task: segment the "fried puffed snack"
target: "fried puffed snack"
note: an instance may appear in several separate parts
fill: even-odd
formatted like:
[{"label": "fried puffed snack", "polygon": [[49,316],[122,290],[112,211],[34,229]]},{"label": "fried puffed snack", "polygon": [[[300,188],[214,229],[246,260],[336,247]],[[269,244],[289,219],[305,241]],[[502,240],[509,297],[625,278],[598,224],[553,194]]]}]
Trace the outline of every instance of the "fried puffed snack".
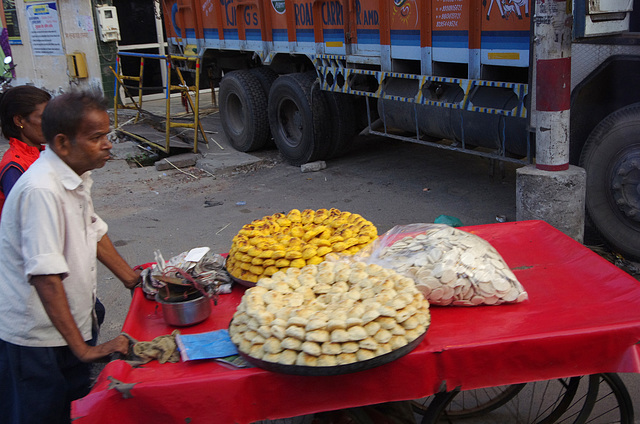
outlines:
[{"label": "fried puffed snack", "polygon": [[[318,265],[307,265],[302,268],[291,268],[260,279],[255,286],[246,290],[229,327],[230,336],[240,351],[254,358],[269,362],[310,366],[333,366],[368,360],[403,347],[420,337],[426,332],[430,322],[429,303],[418,290],[413,280],[388,269],[350,260],[342,262],[323,262]],[[372,296],[353,296],[365,289],[372,291]]]}]

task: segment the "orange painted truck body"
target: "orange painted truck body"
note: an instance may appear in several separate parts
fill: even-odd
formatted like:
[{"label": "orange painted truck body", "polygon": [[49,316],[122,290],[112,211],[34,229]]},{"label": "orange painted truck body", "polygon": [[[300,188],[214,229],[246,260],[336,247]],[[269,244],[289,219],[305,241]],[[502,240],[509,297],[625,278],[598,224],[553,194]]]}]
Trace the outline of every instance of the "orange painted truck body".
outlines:
[{"label": "orange painted truck body", "polygon": [[168,38],[175,44],[209,49],[254,51],[268,64],[270,56],[281,53],[305,54],[350,55],[364,57],[374,62],[384,63],[393,60],[413,60],[484,65],[529,67],[530,9],[528,0],[487,0],[483,2],[467,0],[349,0],[314,1],[274,0],[270,1],[198,0],[179,0],[171,4],[165,15]]}]

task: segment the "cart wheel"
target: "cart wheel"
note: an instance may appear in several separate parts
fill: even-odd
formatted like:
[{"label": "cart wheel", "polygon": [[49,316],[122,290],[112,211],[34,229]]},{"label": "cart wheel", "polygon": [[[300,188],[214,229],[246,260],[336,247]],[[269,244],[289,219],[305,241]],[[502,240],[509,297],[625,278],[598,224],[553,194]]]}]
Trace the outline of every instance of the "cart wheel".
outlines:
[{"label": "cart wheel", "polygon": [[[455,392],[455,398],[451,399],[449,405],[442,405],[447,407],[446,412],[447,416],[453,419],[459,419],[470,418],[486,414],[500,407],[511,400],[514,397],[524,388],[526,383],[518,384],[485,388],[481,389]],[[419,414],[424,415],[429,406],[426,398],[413,402],[414,411]]]},{"label": "cart wheel", "polygon": [[307,415],[296,417],[282,419],[270,420],[264,420],[255,422],[252,424],[311,424],[314,419],[314,414],[309,414],[311,415]]},{"label": "cart wheel", "polygon": [[[453,396],[449,393],[440,393],[435,395],[422,420],[422,424],[442,422],[452,422],[463,417],[470,417],[482,414],[487,418],[491,418],[491,422],[511,422],[545,424],[559,422],[575,423],[575,420],[564,420],[564,416],[570,409],[576,409],[572,414],[577,415],[585,404],[584,399],[574,401],[582,377],[573,378],[552,380],[515,385],[497,387],[490,391],[482,389],[460,392]],[[496,394],[497,400],[491,399],[492,393]],[[462,402],[463,398],[467,404]]]},{"label": "cart wheel", "polygon": [[422,423],[453,422],[460,419],[483,415],[483,422],[510,422],[543,424],[556,423],[582,424],[587,423],[610,423],[633,424],[633,407],[629,394],[620,378],[614,374],[597,374],[591,376],[575,377],[499,387],[458,392],[454,391],[435,395],[428,406],[414,410],[423,416]]},{"label": "cart wheel", "polygon": [[613,423],[630,424],[634,423],[634,417],[633,404],[625,385],[617,374],[606,373],[608,374],[594,374],[589,377],[589,390],[587,394],[587,398],[578,418],[577,422],[584,423]]}]

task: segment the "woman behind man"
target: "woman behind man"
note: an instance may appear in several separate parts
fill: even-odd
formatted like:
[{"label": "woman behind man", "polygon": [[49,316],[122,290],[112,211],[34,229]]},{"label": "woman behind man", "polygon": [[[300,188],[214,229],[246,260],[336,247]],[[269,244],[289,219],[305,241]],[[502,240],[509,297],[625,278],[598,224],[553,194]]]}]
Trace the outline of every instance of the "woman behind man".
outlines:
[{"label": "woman behind man", "polygon": [[3,136],[9,140],[10,147],[0,161],[0,219],[5,200],[16,181],[39,156],[44,147],[45,140],[41,128],[41,119],[45,106],[51,98],[50,94],[43,90],[32,86],[19,86],[7,90],[0,101],[0,120]]}]

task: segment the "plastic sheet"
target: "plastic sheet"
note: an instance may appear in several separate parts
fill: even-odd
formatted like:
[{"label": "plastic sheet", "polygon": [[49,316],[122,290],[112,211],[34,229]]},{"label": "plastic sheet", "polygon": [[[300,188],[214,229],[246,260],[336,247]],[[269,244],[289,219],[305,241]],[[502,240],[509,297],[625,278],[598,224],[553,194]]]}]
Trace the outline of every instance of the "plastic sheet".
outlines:
[{"label": "plastic sheet", "polygon": [[[123,361],[113,361],[106,366],[89,395],[72,404],[72,417],[79,423],[186,422],[189,417],[192,422],[248,423],[262,419],[274,419],[383,402],[421,398],[435,393],[442,387],[468,389],[603,372],[640,372],[638,345],[640,335],[640,283],[585,247],[543,222],[528,221],[461,228],[487,240],[497,249],[529,294],[529,300],[516,304],[469,308],[431,307],[432,324],[423,342],[409,354],[382,366],[351,374],[319,377],[286,375],[255,368],[231,370],[211,360],[159,365],[155,361],[135,369]],[[160,311],[137,289],[123,330],[142,341],[174,330],[165,324]],[[230,295],[223,296],[207,321],[182,331],[187,334],[226,328],[244,289],[236,286]],[[121,381],[127,389],[108,388]]]},{"label": "plastic sheet", "polygon": [[392,269],[413,279],[419,289],[432,305],[454,305],[463,306],[494,305],[519,302],[527,300],[527,293],[499,254],[487,241],[476,235],[442,224],[428,224],[416,223],[395,226],[354,256],[353,259],[376,264]]}]

